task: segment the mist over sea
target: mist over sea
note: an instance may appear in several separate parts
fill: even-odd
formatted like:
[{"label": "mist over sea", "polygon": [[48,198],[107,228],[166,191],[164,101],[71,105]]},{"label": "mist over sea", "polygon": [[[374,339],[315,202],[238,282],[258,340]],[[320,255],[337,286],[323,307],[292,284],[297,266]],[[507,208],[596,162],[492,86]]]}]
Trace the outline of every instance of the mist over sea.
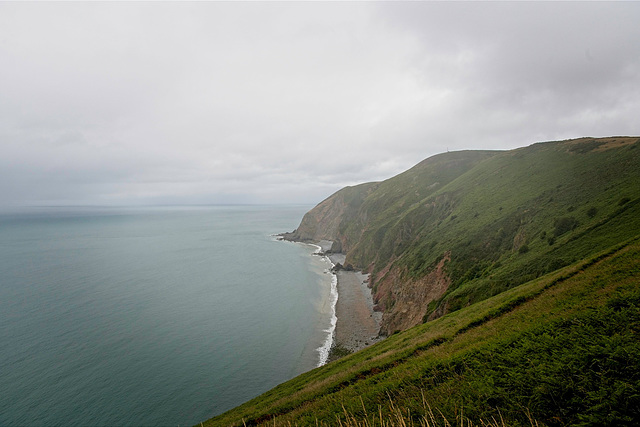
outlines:
[{"label": "mist over sea", "polygon": [[311,255],[315,247],[275,240],[272,234],[295,229],[310,206],[217,206],[205,207],[111,208],[33,208],[26,211],[0,213],[0,420],[1,425],[193,425],[233,407],[318,364],[318,349],[325,341],[330,322],[330,266],[323,258]]}]

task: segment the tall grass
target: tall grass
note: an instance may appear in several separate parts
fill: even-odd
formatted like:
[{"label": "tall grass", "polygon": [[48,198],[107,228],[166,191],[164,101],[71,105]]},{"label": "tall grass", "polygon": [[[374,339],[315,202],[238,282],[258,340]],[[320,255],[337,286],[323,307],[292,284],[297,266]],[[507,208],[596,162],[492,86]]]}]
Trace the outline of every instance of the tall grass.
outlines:
[{"label": "tall grass", "polygon": [[[464,407],[460,408],[459,414],[452,418],[445,416],[442,412],[433,408],[427,401],[423,392],[422,394],[422,408],[418,411],[412,413],[410,409],[404,408],[399,404],[395,403],[390,394],[388,405],[391,410],[389,414],[383,411],[382,405],[378,406],[378,410],[369,414],[361,396],[362,413],[358,414],[348,411],[343,404],[341,413],[336,415],[335,421],[328,422],[315,419],[315,426],[366,427],[475,427],[507,427],[507,424],[500,414],[487,420],[481,418],[474,421],[464,415]],[[276,426],[299,426],[300,424],[289,420],[281,422],[275,417],[270,425]],[[529,410],[524,410],[531,427],[538,427],[539,423],[533,418]]]}]

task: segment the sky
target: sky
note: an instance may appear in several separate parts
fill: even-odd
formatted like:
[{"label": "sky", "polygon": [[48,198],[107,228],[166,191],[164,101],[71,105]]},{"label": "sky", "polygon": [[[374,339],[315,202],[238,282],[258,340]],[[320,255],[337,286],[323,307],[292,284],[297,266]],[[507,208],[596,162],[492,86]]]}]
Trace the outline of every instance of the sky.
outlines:
[{"label": "sky", "polygon": [[0,206],[43,205],[126,205],[244,203],[317,203],[344,186],[388,178],[439,152],[472,149],[508,150],[537,142],[589,136],[640,135],[640,2],[110,2],[30,3],[0,2]]}]

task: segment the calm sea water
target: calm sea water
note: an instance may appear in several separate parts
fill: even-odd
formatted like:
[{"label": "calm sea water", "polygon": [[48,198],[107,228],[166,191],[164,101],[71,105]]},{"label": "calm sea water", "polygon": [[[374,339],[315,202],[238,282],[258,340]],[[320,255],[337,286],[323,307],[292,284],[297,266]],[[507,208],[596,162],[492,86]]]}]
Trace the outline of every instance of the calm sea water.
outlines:
[{"label": "calm sea water", "polygon": [[330,326],[330,283],[326,260],[312,255],[314,247],[278,241],[270,235],[294,229],[310,206],[249,207],[226,206],[171,208],[39,208],[26,212],[0,213],[0,425],[192,425],[233,407],[318,364],[319,352]]}]

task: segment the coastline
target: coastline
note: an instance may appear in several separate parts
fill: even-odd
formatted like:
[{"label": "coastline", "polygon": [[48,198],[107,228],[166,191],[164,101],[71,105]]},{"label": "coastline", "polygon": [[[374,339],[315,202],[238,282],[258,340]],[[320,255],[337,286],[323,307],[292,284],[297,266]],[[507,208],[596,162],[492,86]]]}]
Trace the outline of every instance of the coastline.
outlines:
[{"label": "coastline", "polygon": [[[346,355],[360,350],[385,338],[379,335],[382,313],[374,310],[373,294],[368,286],[369,275],[358,271],[339,269],[337,271],[333,268],[338,264],[343,265],[345,261],[345,254],[331,252],[332,242],[327,240],[316,242],[301,242],[318,248],[312,256],[322,256],[331,263],[330,273],[333,277],[331,288],[331,299],[332,311],[331,326],[325,331],[329,334],[323,345],[317,349],[319,353],[318,367]],[[297,241],[287,239],[285,234],[276,236],[282,240]]]},{"label": "coastline", "polygon": [[319,356],[317,367],[323,366],[330,360],[332,350],[335,344],[335,332],[337,325],[337,304],[339,299],[338,284],[338,278],[333,269],[336,263],[328,256],[324,253],[331,248],[331,242],[322,241],[317,244],[309,244],[317,248],[313,255],[323,257],[332,265],[327,272],[332,275],[330,295],[331,315],[329,328],[324,331],[328,334],[322,346],[317,349]]},{"label": "coastline", "polygon": [[[334,340],[331,353],[328,361],[335,360],[347,354],[358,351],[382,339],[379,335],[382,313],[374,311],[374,305],[371,290],[368,286],[369,275],[358,271],[340,270],[335,273],[337,277],[338,298],[336,306],[337,323],[334,334]],[[333,253],[328,256],[333,264],[344,264],[345,258],[344,254]]]}]

